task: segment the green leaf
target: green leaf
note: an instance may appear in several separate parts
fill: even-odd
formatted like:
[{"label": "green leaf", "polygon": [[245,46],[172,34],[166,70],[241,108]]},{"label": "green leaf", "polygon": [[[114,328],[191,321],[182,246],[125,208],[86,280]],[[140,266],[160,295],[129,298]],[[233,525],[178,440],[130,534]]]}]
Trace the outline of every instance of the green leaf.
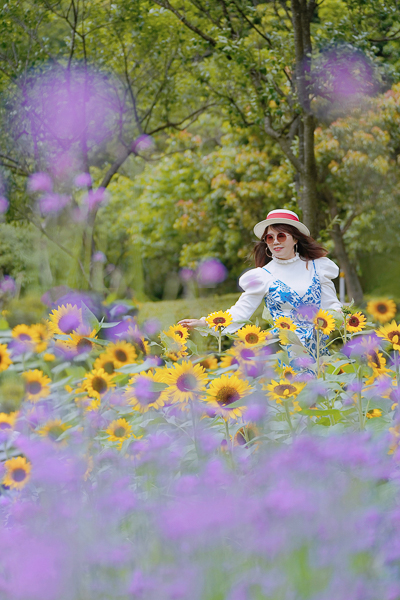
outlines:
[{"label": "green leaf", "polygon": [[82,300],[81,303],[81,307],[83,319],[84,322],[89,324],[89,325],[92,330],[95,329],[97,333],[100,329],[100,324],[97,318],[92,312],[86,305]]}]

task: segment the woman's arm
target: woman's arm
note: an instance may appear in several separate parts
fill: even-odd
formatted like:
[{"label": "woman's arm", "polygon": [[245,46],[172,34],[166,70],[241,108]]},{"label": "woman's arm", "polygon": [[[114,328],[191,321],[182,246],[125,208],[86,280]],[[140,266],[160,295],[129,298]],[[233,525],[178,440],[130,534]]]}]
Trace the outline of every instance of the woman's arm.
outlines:
[{"label": "woman's arm", "polygon": [[342,305],[338,299],[332,279],[338,278],[339,272],[339,268],[334,262],[324,256],[323,258],[315,260],[321,286],[321,308],[324,310],[330,310],[341,311]]},{"label": "woman's arm", "polygon": [[[232,317],[233,323],[226,328],[223,332],[233,333],[243,326],[243,322],[248,320],[259,306],[268,290],[268,284],[271,276],[268,272],[261,268],[256,268],[248,271],[241,276],[239,280],[239,285],[244,291],[241,295],[238,300],[228,311]],[[204,317],[201,319],[184,319],[178,323],[184,326],[190,328],[207,325]]]}]

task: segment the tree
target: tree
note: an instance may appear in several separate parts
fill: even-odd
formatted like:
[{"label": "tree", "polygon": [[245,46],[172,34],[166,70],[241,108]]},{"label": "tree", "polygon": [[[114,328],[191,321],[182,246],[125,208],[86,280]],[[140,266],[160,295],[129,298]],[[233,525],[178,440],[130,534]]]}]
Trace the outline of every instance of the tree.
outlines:
[{"label": "tree", "polygon": [[[294,168],[299,194],[299,201],[304,220],[315,236],[328,213],[332,211],[332,201],[327,203],[324,172],[318,169],[315,153],[315,130],[320,121],[327,124],[336,117],[343,99],[336,92],[344,75],[354,88],[352,96],[353,106],[366,93],[376,93],[389,71],[380,68],[386,55],[391,54],[393,76],[398,63],[397,29],[396,2],[375,3],[373,7],[357,0],[321,3],[321,7],[315,0],[273,0],[265,2],[254,2],[250,0],[182,0],[178,3],[167,0],[153,0],[154,3],[176,16],[182,29],[189,29],[200,40],[202,59],[198,64],[198,77],[215,97],[223,101],[234,122],[244,128],[255,125],[264,130],[280,147]],[[339,260],[346,275],[348,288],[358,303],[363,299],[355,268],[349,258],[339,230],[333,229],[332,234]],[[343,9],[338,23],[333,23],[329,18],[338,6]],[[336,43],[341,43],[345,51],[335,50],[333,61],[328,51]],[[365,81],[365,72],[370,76]]]}]

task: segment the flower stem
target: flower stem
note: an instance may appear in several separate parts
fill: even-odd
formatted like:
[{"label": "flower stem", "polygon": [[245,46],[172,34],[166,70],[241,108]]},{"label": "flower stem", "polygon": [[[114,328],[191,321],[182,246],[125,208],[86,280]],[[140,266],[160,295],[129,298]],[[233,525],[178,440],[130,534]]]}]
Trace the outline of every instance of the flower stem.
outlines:
[{"label": "flower stem", "polygon": [[347,342],[347,315],[344,315],[344,344],[348,343]]},{"label": "flower stem", "polygon": [[229,428],[228,419],[224,419],[225,423],[225,428],[227,441],[227,445],[229,450],[229,454],[232,468],[234,468],[233,454],[232,449],[232,444],[230,440],[230,435]]},{"label": "flower stem", "polygon": [[197,436],[197,432],[195,414],[194,408],[192,399],[191,401],[190,399],[190,409],[192,422],[193,428],[193,439],[196,452],[198,459],[200,459],[199,448],[198,449]]},{"label": "flower stem", "polygon": [[320,376],[320,331],[318,327],[317,327],[316,331],[317,343],[317,378],[321,377]]},{"label": "flower stem", "polygon": [[219,333],[218,342],[218,348],[219,354],[221,354],[222,342],[222,332],[221,328],[219,328],[218,333]]},{"label": "flower stem", "polygon": [[289,425],[289,427],[293,437],[294,437],[294,430],[293,426],[289,409],[288,403],[286,400],[284,403],[287,421]]}]

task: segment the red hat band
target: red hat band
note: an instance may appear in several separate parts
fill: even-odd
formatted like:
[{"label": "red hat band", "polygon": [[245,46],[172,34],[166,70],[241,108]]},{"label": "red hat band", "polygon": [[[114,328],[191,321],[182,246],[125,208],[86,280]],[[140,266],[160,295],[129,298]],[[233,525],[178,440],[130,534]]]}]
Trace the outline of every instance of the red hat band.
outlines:
[{"label": "red hat band", "polygon": [[283,218],[299,222],[299,218],[289,213],[274,212],[274,213],[271,214],[271,213],[268,214],[266,219],[268,220],[269,218],[274,219],[279,218]]}]

